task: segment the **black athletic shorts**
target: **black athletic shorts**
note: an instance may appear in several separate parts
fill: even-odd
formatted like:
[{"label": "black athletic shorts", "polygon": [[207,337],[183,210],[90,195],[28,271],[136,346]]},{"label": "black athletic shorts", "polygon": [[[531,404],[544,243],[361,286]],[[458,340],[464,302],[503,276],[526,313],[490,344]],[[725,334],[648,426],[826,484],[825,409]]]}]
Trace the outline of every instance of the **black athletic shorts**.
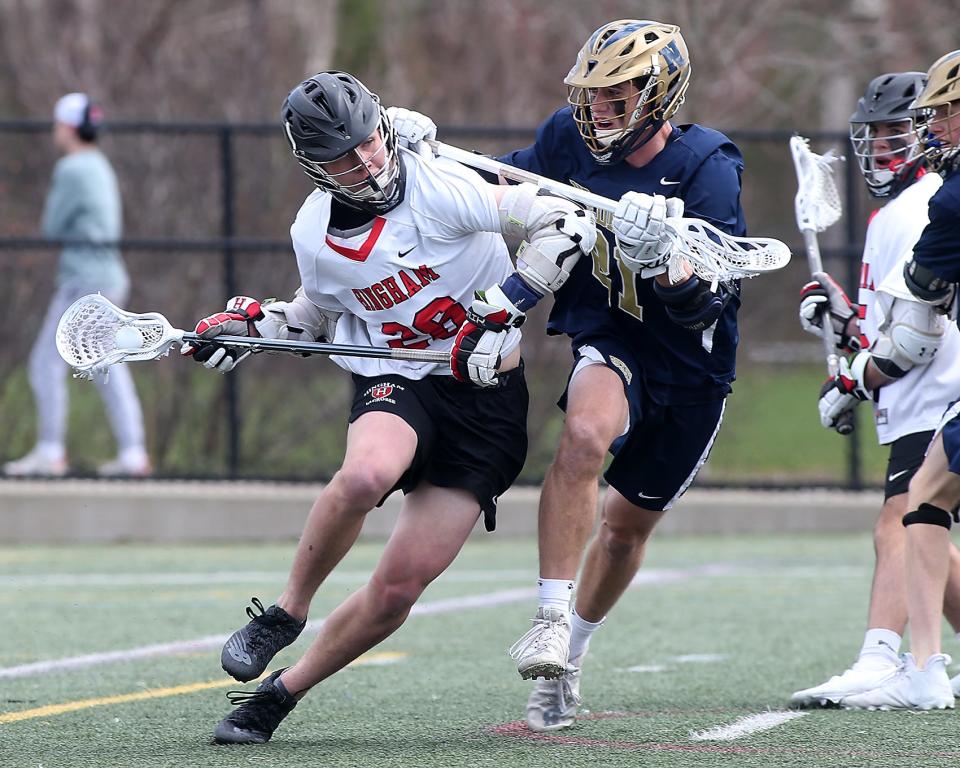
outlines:
[{"label": "black athletic shorts", "polygon": [[896,440],[891,444],[887,467],[884,491],[884,499],[906,493],[911,479],[924,460],[925,454],[930,442],[934,435],[934,431],[930,430],[906,435]]},{"label": "black athletic shorts", "polygon": [[495,529],[497,498],[512,485],[524,465],[527,449],[527,431],[528,394],[522,364],[515,369],[498,375],[499,383],[496,387],[484,388],[457,381],[451,376],[430,375],[418,381],[395,375],[368,377],[353,375],[355,394],[349,421],[353,422],[364,413],[378,411],[395,414],[409,424],[417,434],[418,443],[413,462],[388,495],[397,490],[409,493],[423,480],[439,487],[462,488],[474,494],[483,512],[486,530]]}]

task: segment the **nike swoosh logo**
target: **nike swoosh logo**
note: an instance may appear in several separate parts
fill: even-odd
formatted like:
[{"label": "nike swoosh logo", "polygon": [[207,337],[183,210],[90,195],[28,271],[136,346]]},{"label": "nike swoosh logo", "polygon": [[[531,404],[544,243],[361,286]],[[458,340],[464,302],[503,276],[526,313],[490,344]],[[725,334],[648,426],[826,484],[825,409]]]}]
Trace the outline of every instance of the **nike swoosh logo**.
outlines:
[{"label": "nike swoosh logo", "polygon": [[642,499],[648,499],[653,500],[661,498],[663,497],[658,496],[653,496],[645,495],[645,494],[641,492],[642,493],[638,493],[638,497]]},{"label": "nike swoosh logo", "polygon": [[398,252],[398,256],[399,258],[403,258],[418,246],[415,245],[406,251],[402,251]]},{"label": "nike swoosh logo", "polygon": [[676,185],[681,184],[681,181],[673,181],[669,180],[665,177],[661,177],[659,184],[663,186]]},{"label": "nike swoosh logo", "polygon": [[896,479],[909,472],[909,468],[908,470],[904,470],[893,474],[887,477],[888,482],[894,482]]}]

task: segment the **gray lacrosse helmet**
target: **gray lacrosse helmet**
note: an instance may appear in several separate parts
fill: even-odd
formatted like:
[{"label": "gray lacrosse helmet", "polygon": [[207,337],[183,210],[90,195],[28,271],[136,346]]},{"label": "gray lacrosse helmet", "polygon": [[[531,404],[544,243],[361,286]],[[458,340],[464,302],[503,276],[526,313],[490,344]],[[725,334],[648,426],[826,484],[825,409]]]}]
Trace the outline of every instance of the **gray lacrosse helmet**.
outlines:
[{"label": "gray lacrosse helmet", "polygon": [[[886,197],[896,194],[914,179],[921,160],[913,122],[915,114],[910,105],[923,89],[926,81],[925,73],[920,72],[885,73],[871,80],[864,95],[858,102],[856,112],[850,117],[850,138],[859,167],[871,195],[875,197]],[[877,136],[878,124],[903,124],[895,133]]]},{"label": "gray lacrosse helmet", "polygon": [[[350,74],[338,71],[323,71],[302,82],[289,93],[281,109],[281,120],[285,135],[297,160],[308,177],[320,188],[330,191],[337,199],[350,206],[376,215],[385,213],[402,203],[405,178],[403,166],[398,154],[395,131],[377,96]],[[348,167],[341,164],[333,174],[327,164],[348,157],[354,161]],[[376,150],[365,160],[358,150],[363,145]],[[379,170],[372,171],[367,162],[380,162]],[[378,131],[379,142],[369,143]]]}]

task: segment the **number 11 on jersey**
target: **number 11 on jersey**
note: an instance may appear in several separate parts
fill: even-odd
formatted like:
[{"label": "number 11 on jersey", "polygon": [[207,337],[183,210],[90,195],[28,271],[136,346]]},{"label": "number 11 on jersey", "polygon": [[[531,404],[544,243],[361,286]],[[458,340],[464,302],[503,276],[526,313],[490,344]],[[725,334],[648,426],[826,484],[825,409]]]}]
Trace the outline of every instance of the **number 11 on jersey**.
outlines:
[{"label": "number 11 on jersey", "polygon": [[[610,245],[606,237],[601,235],[597,238],[596,245],[592,253],[593,259],[593,276],[608,290],[610,307],[615,307],[643,322],[643,307],[639,304],[636,289],[636,275],[614,256],[611,260]],[[612,268],[611,261],[616,265],[620,274],[620,288],[614,304],[614,282],[612,278]]]}]

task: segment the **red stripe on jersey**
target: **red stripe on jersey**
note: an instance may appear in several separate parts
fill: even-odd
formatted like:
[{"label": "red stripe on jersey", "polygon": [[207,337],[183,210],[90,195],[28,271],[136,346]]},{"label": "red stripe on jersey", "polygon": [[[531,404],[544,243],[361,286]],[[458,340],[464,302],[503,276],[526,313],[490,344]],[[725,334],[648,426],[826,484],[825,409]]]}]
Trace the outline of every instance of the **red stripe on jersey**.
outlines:
[{"label": "red stripe on jersey", "polygon": [[331,240],[329,235],[326,236],[326,244],[332,249],[338,253],[354,261],[363,262],[368,258],[374,247],[386,223],[386,219],[380,217],[376,217],[371,231],[364,242],[359,249],[355,249],[345,246],[336,244]]}]

